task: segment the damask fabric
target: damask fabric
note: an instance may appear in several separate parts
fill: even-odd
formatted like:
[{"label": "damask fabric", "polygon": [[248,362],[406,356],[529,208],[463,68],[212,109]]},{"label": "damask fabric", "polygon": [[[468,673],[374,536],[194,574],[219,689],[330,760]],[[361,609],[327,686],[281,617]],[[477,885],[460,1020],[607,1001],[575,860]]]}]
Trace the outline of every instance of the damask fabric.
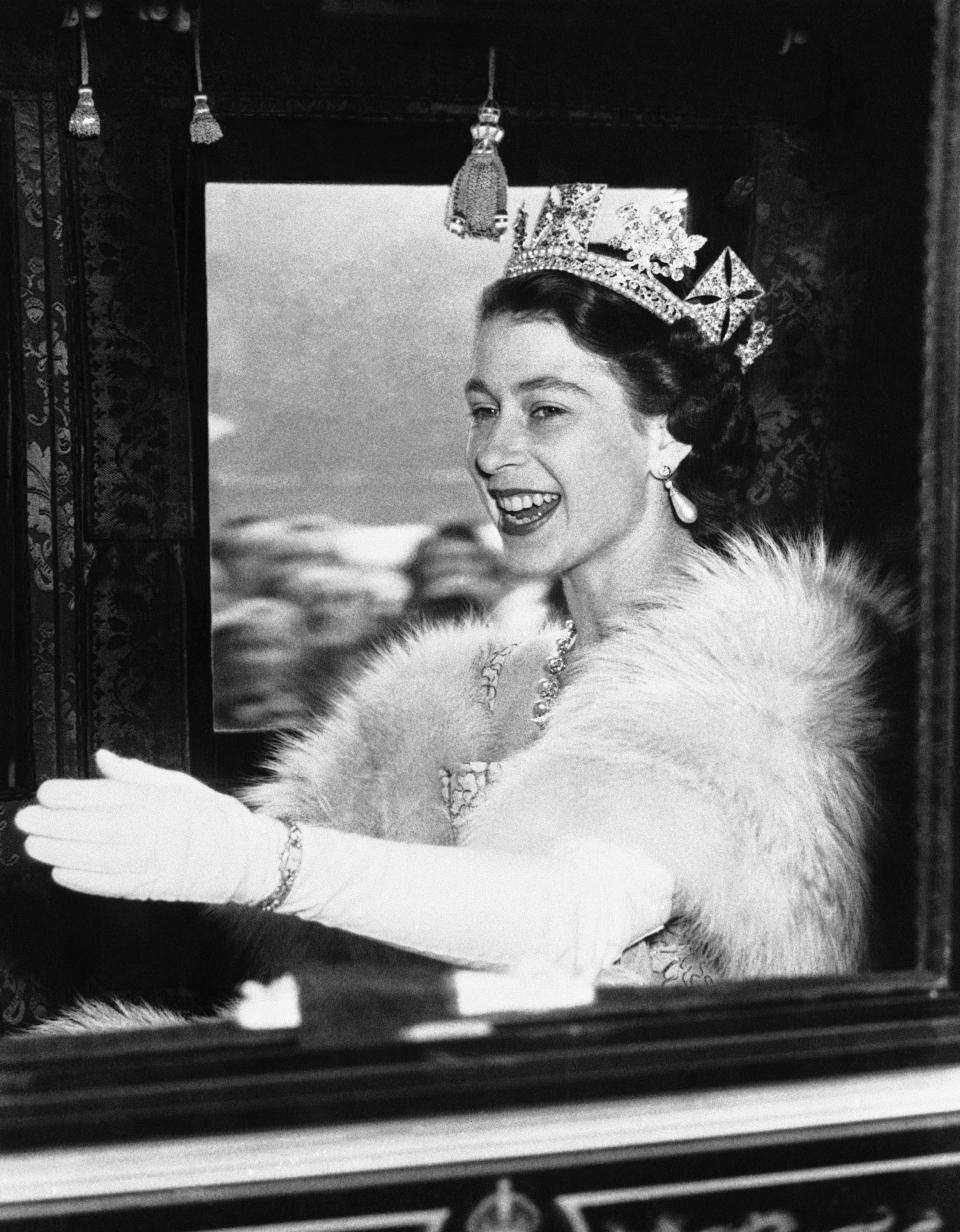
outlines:
[{"label": "damask fabric", "polygon": [[690,987],[714,984],[720,976],[707,956],[698,952],[682,920],[670,919],[663,927],[649,937],[641,939],[628,947],[615,962],[601,971],[600,981],[607,984],[622,984]]},{"label": "damask fabric", "polygon": [[[624,613],[620,628],[575,661],[542,736],[529,718],[535,687],[559,630],[514,639],[508,630],[477,623],[427,630],[383,651],[326,720],[289,743],[249,802],[270,815],[405,843],[471,847],[527,860],[586,838],[609,849],[640,853],[671,870],[676,879],[673,921],[646,953],[634,950],[621,964],[621,976],[664,982],[849,971],[862,961],[866,928],[866,855],[871,823],[870,759],[882,739],[884,718],[871,684],[885,642],[906,624],[900,597],[850,554],[832,559],[820,542],[778,544],[744,538],[730,542],[724,555],[702,552],[640,612]],[[238,931],[267,969],[315,956],[320,931],[308,923],[242,911]],[[453,818],[442,776],[470,764],[498,765],[483,791]],[[412,886],[403,914],[430,909],[428,897]],[[594,950],[611,963],[610,945]]]}]

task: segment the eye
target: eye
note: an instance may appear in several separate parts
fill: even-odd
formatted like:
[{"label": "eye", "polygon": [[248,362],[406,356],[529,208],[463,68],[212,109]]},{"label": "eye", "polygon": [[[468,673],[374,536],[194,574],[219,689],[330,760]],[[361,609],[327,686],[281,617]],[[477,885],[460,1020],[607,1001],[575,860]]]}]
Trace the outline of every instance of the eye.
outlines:
[{"label": "eye", "polygon": [[471,419],[475,422],[480,422],[495,417],[498,412],[498,408],[492,405],[480,404],[468,406],[468,413]]},{"label": "eye", "polygon": [[567,413],[566,409],[554,404],[536,404],[530,411],[530,417],[534,419],[548,419],[564,415]]}]

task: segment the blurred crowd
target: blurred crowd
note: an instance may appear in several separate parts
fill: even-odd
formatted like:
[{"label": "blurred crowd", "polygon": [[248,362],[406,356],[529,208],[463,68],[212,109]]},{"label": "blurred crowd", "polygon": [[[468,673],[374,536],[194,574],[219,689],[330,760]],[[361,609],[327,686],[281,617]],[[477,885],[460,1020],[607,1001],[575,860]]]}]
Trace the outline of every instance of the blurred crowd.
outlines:
[{"label": "blurred crowd", "polygon": [[222,730],[294,728],[326,709],[342,683],[366,653],[405,628],[421,623],[481,614],[496,620],[541,622],[562,605],[558,587],[539,582],[520,582],[505,571],[499,550],[480,526],[458,522],[436,527],[364,527],[345,525],[323,516],[286,519],[238,518],[222,523],[211,544],[211,582],[215,728]]}]

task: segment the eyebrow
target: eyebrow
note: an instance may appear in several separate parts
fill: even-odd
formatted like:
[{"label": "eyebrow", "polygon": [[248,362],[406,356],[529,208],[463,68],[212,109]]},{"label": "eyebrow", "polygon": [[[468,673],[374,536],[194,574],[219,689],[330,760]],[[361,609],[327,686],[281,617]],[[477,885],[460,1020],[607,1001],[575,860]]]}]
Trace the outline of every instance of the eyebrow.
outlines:
[{"label": "eyebrow", "polygon": [[[587,390],[575,383],[551,376],[542,376],[527,379],[517,384],[516,390],[521,393],[535,392],[539,390],[548,389],[591,397]],[[493,396],[483,382],[476,378],[472,378],[465,384],[465,393],[477,392]]]}]

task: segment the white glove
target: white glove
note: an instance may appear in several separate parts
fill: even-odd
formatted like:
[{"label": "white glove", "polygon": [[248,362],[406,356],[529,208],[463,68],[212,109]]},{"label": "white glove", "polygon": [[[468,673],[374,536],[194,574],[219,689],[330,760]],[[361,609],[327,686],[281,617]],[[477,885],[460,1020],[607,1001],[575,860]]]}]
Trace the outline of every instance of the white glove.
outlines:
[{"label": "white glove", "polygon": [[611,845],[588,837],[563,839],[547,852],[525,855],[472,845],[451,847],[404,843],[317,827],[303,827],[303,863],[282,910],[456,964],[494,969],[555,970],[592,979],[600,969],[614,962],[629,945],[659,930],[670,916],[675,883],[673,872],[639,850]]},{"label": "white glove", "polygon": [[191,776],[101,751],[96,754],[96,764],[104,778],[93,780],[48,780],[37,790],[37,804],[19,810],[15,824],[29,836],[24,847],[30,856],[53,867],[53,879],[69,889],[119,898],[220,903],[231,901],[255,903],[271,893],[278,881],[279,857],[288,833],[279,821],[254,814],[236,799],[214,791]]},{"label": "white glove", "polygon": [[[303,863],[282,910],[463,965],[502,968],[553,968],[591,976],[618,956],[626,946],[660,927],[670,914],[674,884],[673,873],[639,851],[609,847],[592,839],[566,840],[547,853],[526,856],[490,849],[407,844],[311,826],[303,830]],[[279,821],[253,813],[234,798],[215,792],[190,776],[101,752],[96,757],[102,780],[51,780],[39,787],[37,805],[20,810],[15,823],[28,834],[27,853],[52,866],[54,880],[72,889],[114,897],[176,901],[257,903],[276,889],[287,830]]]}]

